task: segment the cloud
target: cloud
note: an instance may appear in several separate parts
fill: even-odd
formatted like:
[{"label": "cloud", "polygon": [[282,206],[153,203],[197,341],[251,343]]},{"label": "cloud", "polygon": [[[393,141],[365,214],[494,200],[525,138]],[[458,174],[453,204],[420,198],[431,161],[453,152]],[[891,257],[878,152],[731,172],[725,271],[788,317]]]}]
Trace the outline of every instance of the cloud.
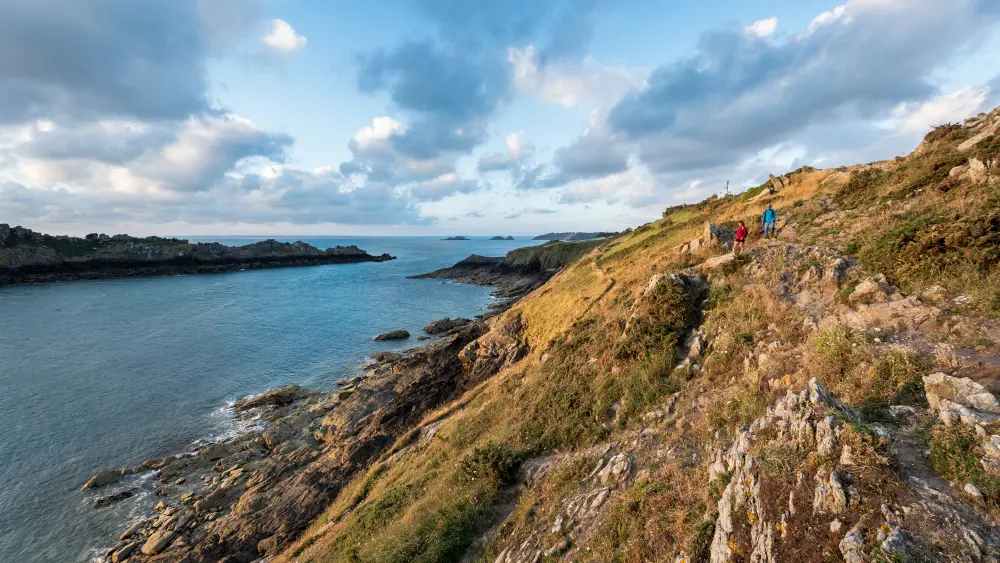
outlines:
[{"label": "cloud", "polygon": [[778,22],[778,17],[772,17],[767,19],[755,21],[751,26],[744,28],[744,32],[747,34],[762,38],[767,38],[772,36],[776,30]]},{"label": "cloud", "polygon": [[625,172],[628,168],[630,146],[602,129],[590,129],[572,143],[556,150],[552,162],[557,171],[552,174],[539,176],[534,184],[525,187],[551,188],[563,186],[573,181],[596,179]]},{"label": "cloud", "polygon": [[612,204],[624,200],[630,207],[642,207],[655,202],[658,198],[656,187],[656,181],[645,167],[634,167],[601,177],[597,177],[571,182],[560,191],[559,198],[560,203],[572,204],[581,203],[601,202]]},{"label": "cloud", "polygon": [[961,0],[947,3],[936,0],[852,0],[842,7],[817,18],[801,33],[784,41],[761,41],[738,30],[718,30],[703,35],[696,55],[660,66],[650,76],[647,87],[626,95],[609,113],[609,128],[636,143],[641,160],[657,173],[680,170],[700,170],[739,162],[762,148],[780,143],[816,124],[868,120],[884,116],[900,104],[924,101],[937,94],[927,76],[979,31],[996,22],[998,9],[987,0]]},{"label": "cloud", "polygon": [[296,30],[287,22],[281,19],[273,19],[272,24],[271,31],[262,38],[264,45],[273,52],[284,55],[291,54],[304,49],[307,44],[307,37],[297,34]]},{"label": "cloud", "polygon": [[438,201],[447,197],[458,194],[467,194],[479,190],[479,184],[474,180],[462,179],[455,173],[447,173],[436,178],[418,183],[411,187],[410,191],[415,199],[425,201]]},{"label": "cloud", "polygon": [[0,123],[21,123],[41,118],[65,121],[116,118],[152,120],[179,119],[207,111],[205,57],[232,44],[249,31],[260,2],[256,0],[240,1],[236,10],[223,17],[222,12],[236,7],[234,0],[184,0],[173,2],[133,2],[126,0],[34,0],[30,2],[0,1],[0,56]]},{"label": "cloud", "polygon": [[[510,44],[542,44],[540,65],[579,53],[589,43],[593,0],[565,0],[550,2],[514,0],[472,4],[466,0],[420,0],[417,5],[437,24],[438,37],[406,40],[389,49],[380,49],[359,56],[358,89],[365,94],[386,93],[406,127],[394,129],[371,150],[352,140],[353,159],[342,164],[341,171],[367,181],[389,182],[398,185],[417,183],[410,188],[416,198],[437,199],[443,194],[468,193],[478,188],[478,182],[457,179],[455,165],[458,159],[471,153],[488,140],[488,123],[516,92],[507,53]],[[525,162],[531,150],[508,145],[508,154],[494,153],[480,158],[481,172],[509,170],[517,180],[532,179],[539,172],[526,169]]]},{"label": "cloud", "polygon": [[299,225],[320,224],[361,225],[424,225],[434,222],[432,218],[421,217],[412,200],[405,195],[385,186],[353,187],[335,172],[283,169],[264,174],[256,173],[232,176],[193,197],[174,197],[169,194],[141,194],[102,190],[87,192],[57,186],[27,187],[18,183],[0,180],[0,207],[19,221],[32,225],[106,224],[121,223],[141,224],[180,223],[199,225],[283,223]]},{"label": "cloud", "polygon": [[583,106],[605,106],[616,102],[628,91],[642,86],[647,73],[641,70],[602,64],[592,57],[572,61],[562,60],[543,65],[535,46],[529,45],[522,49],[514,47],[509,49],[508,58],[513,74],[515,86],[519,92],[533,95],[545,101],[571,108]]},{"label": "cloud", "polygon": [[505,144],[506,152],[493,152],[482,155],[478,162],[477,170],[481,173],[500,171],[508,171],[516,173],[526,161],[533,154],[535,149],[534,145],[523,141],[523,130],[509,134],[505,138]]},{"label": "cloud", "polygon": [[925,102],[919,102],[913,103],[903,102],[893,109],[890,121],[900,132],[926,134],[932,127],[946,123],[962,121],[967,117],[976,113],[982,108],[991,90],[990,86],[970,86],[955,92],[939,96]]},{"label": "cloud", "polygon": [[153,190],[195,192],[208,190],[239,164],[249,159],[261,159],[281,163],[293,141],[288,135],[266,132],[247,119],[231,114],[205,116],[192,116],[182,122],[153,123],[109,121],[64,126],[52,124],[30,126],[24,140],[10,145],[6,150],[17,163],[16,172],[28,181],[73,186],[83,189],[93,186],[104,186],[123,191],[146,191]]}]

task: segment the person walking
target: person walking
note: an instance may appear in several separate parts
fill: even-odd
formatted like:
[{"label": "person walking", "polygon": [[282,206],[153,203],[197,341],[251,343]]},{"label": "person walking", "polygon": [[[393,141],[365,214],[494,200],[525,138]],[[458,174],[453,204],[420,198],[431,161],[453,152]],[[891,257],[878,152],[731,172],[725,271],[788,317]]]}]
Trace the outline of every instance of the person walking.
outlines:
[{"label": "person walking", "polygon": [[768,205],[762,217],[762,222],[764,229],[764,238],[769,238],[775,234],[777,215],[771,204]]},{"label": "person walking", "polygon": [[734,254],[738,248],[741,253],[745,251],[744,245],[748,234],[748,230],[743,221],[741,220],[736,231],[736,236],[733,250]]}]

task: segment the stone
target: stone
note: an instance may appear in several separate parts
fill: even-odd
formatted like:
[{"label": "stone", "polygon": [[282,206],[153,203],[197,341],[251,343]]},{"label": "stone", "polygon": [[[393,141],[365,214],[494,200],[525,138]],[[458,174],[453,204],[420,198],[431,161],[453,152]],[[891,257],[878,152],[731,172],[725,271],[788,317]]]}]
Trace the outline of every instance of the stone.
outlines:
[{"label": "stone", "polygon": [[831,533],[839,533],[843,526],[843,524],[840,519],[834,519],[830,524],[830,529]]},{"label": "stone", "polygon": [[120,540],[126,540],[137,534],[140,530],[144,528],[147,523],[148,522],[140,520],[140,521],[134,523],[122,533],[119,537]]},{"label": "stone", "polygon": [[838,472],[834,471],[830,473],[828,478],[823,477],[822,471],[816,475],[817,485],[814,492],[813,507],[814,513],[820,514],[824,513],[835,514],[843,513],[848,508],[848,497],[845,491],[845,487]]},{"label": "stone", "polygon": [[118,482],[125,476],[121,470],[108,470],[96,474],[87,481],[82,487],[82,489],[98,488]]},{"label": "stone", "polygon": [[377,352],[371,355],[371,357],[375,362],[381,363],[385,363],[397,361],[403,357],[402,354],[394,352]]},{"label": "stone", "polygon": [[969,165],[960,165],[952,168],[949,172],[949,177],[953,178],[957,177],[961,177],[967,173],[969,169]]},{"label": "stone", "polygon": [[884,275],[880,274],[865,280],[858,284],[847,300],[851,305],[879,303],[896,300],[900,297],[896,291],[887,281]]},{"label": "stone", "polygon": [[839,548],[844,559],[845,563],[866,563],[864,544],[864,529],[860,521],[846,534],[839,544]]},{"label": "stone", "polygon": [[604,485],[621,482],[628,478],[631,472],[633,466],[633,462],[631,456],[625,453],[618,453],[610,459],[601,471],[597,475],[599,482]]},{"label": "stone", "polygon": [[148,555],[155,555],[160,553],[166,549],[172,542],[177,535],[175,532],[166,530],[160,530],[152,535],[141,548],[141,553]]},{"label": "stone", "polygon": [[970,158],[968,164],[968,176],[971,181],[978,184],[984,182],[987,178],[987,168],[983,162],[976,158]]},{"label": "stone", "polygon": [[968,378],[960,378],[949,376],[943,373],[936,373],[923,377],[927,399],[933,409],[941,410],[941,399],[977,410],[996,415],[1000,415],[1000,403],[994,395],[981,385]]},{"label": "stone", "polygon": [[710,270],[719,268],[734,261],[736,257],[735,253],[730,252],[730,253],[708,259],[699,266],[700,269],[705,270]]},{"label": "stone", "polygon": [[131,489],[98,499],[95,503],[95,507],[100,508],[105,508],[110,507],[128,498],[132,497],[135,493],[135,489]]},{"label": "stone", "polygon": [[276,389],[271,390],[237,402],[233,405],[233,409],[237,411],[242,411],[264,406],[272,406],[274,407],[287,405],[304,398],[311,394],[308,390],[294,384],[290,384]]},{"label": "stone", "polygon": [[139,545],[139,542],[131,542],[112,553],[111,558],[111,563],[121,563],[130,557],[130,556]]},{"label": "stone", "polygon": [[200,513],[216,510],[222,507],[225,503],[226,491],[222,489],[218,489],[193,504],[195,512]]},{"label": "stone", "polygon": [[984,498],[983,494],[978,487],[971,483],[967,483],[964,487],[964,492],[972,499],[978,502],[983,502]]},{"label": "stone", "polygon": [[427,325],[423,330],[428,334],[435,335],[448,332],[465,326],[473,322],[471,319],[459,318],[454,319],[448,318],[443,318]]},{"label": "stone", "polygon": [[404,340],[410,338],[410,333],[405,330],[396,330],[385,333],[379,335],[374,338],[375,341],[387,341]]},{"label": "stone", "polygon": [[948,291],[943,287],[939,285],[934,285],[924,290],[920,295],[921,301],[930,305],[940,307],[945,305],[948,300]]}]

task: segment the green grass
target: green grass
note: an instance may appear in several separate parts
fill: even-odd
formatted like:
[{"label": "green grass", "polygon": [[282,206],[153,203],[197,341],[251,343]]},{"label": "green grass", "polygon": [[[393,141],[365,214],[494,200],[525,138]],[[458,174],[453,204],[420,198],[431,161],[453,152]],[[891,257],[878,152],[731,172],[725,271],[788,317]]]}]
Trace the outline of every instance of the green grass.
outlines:
[{"label": "green grass", "polygon": [[590,240],[566,242],[558,241],[553,241],[542,245],[517,249],[511,251],[506,255],[505,264],[512,267],[533,270],[543,270],[560,269],[574,262],[588,252],[606,242],[606,239],[592,239]]}]

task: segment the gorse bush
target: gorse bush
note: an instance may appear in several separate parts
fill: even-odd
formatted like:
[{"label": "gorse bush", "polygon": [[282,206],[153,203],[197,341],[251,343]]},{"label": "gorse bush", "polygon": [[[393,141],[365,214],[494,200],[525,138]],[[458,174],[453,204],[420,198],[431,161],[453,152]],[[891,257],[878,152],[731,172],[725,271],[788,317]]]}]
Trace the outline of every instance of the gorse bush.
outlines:
[{"label": "gorse bush", "polygon": [[853,172],[849,181],[834,195],[834,201],[838,204],[845,207],[855,207],[863,202],[873,199],[877,196],[877,190],[888,180],[888,174],[876,167],[872,167]]},{"label": "gorse bush", "polygon": [[501,444],[490,444],[484,447],[478,447],[468,456],[462,460],[460,466],[462,478],[468,481],[474,481],[486,479],[504,486],[515,481],[518,469],[524,457],[523,454],[514,451],[508,446]]}]

